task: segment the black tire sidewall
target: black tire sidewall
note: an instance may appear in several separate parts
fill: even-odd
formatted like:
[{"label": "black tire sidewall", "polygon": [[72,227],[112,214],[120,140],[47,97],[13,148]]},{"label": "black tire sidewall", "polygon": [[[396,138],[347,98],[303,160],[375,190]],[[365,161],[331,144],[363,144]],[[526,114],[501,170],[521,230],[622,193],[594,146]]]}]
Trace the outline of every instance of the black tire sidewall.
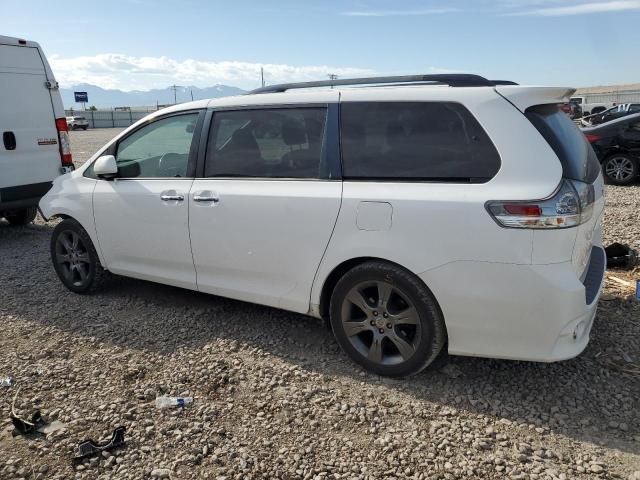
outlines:
[{"label": "black tire sidewall", "polygon": [[28,207],[26,208],[7,213],[5,215],[6,220],[13,226],[21,226],[26,225],[33,222],[37,214],[37,210],[36,207]]},{"label": "black tire sidewall", "polygon": [[[623,186],[628,185],[634,182],[638,178],[639,168],[638,161],[634,158],[628,155],[624,154],[614,154],[606,158],[602,163],[602,173],[608,184]],[[633,167],[633,175],[629,179],[624,181],[620,181],[610,177],[606,173],[606,166],[609,161],[614,158],[626,158],[632,163]]]},{"label": "black tire sidewall", "polygon": [[[350,358],[370,372],[385,376],[398,377],[404,377],[417,373],[427,366],[438,354],[441,350],[444,342],[444,324],[440,310],[432,294],[420,280],[412,274],[397,266],[380,262],[363,264],[344,275],[336,285],[333,291],[330,304],[330,320],[333,332],[341,348],[348,354]],[[396,365],[380,365],[367,359],[351,344],[342,327],[341,311],[344,298],[353,287],[359,283],[376,280],[383,281],[393,285],[409,298],[417,310],[420,320],[420,337],[418,347],[415,354],[407,361]]]},{"label": "black tire sidewall", "polygon": [[[65,219],[55,227],[51,237],[50,250],[51,258],[54,269],[60,280],[66,288],[75,293],[81,294],[90,292],[95,281],[97,269],[102,268],[96,251],[88,234],[84,229],[77,221],[70,219]],[[89,273],[85,284],[78,286],[68,282],[61,270],[60,266],[56,260],[56,243],[59,236],[63,231],[75,231],[80,237],[85,247],[89,257]]]}]

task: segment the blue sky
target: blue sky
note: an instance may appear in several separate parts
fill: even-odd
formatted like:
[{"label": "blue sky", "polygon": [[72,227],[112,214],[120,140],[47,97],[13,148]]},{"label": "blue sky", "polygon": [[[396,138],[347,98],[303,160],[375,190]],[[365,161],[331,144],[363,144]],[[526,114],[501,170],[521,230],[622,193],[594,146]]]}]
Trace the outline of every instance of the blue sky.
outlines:
[{"label": "blue sky", "polygon": [[0,34],[36,40],[43,46],[59,82],[66,86],[82,82],[126,90],[160,88],[172,84],[209,86],[220,83],[247,88],[258,87],[260,66],[264,65],[267,83],[324,78],[332,71],[342,77],[381,74],[468,72],[523,83],[580,86],[640,82],[640,0],[345,0],[341,1],[287,0],[172,0],[95,0],[57,2],[32,0],[4,2],[0,26]]}]

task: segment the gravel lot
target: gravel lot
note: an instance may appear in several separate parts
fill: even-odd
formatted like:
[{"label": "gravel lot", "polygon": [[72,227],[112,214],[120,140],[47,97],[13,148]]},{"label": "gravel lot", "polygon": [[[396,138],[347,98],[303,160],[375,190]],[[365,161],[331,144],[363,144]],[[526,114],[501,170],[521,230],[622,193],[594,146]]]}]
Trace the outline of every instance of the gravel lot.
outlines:
[{"label": "gravel lot", "polygon": [[[199,478],[228,479],[261,478],[301,479],[322,478],[365,479],[397,478],[558,479],[640,479],[640,305],[633,300],[633,290],[608,280],[588,349],[575,360],[549,364],[452,357],[446,367],[432,368],[408,380],[389,380],[365,373],[347,359],[320,321],[291,313],[136,280],[120,279],[106,292],[92,296],[76,296],[62,287],[50,264],[48,247],[52,226],[39,220],[35,225],[15,229],[0,221],[0,376],[11,375],[17,380],[13,388],[0,387],[0,478],[80,479]],[[607,187],[605,242],[624,241],[640,249],[640,190],[635,186],[627,188]],[[15,409],[27,416],[38,406],[46,418],[62,422],[66,428],[37,438],[13,437],[9,414],[16,387],[21,386]],[[87,438],[106,439],[118,425],[126,426],[127,446],[74,466],[70,460],[77,444]],[[75,159],[80,164],[119,129],[71,132]],[[161,393],[195,396],[194,405],[182,410],[157,410],[152,400]],[[633,279],[634,272],[609,272],[622,279]]]}]

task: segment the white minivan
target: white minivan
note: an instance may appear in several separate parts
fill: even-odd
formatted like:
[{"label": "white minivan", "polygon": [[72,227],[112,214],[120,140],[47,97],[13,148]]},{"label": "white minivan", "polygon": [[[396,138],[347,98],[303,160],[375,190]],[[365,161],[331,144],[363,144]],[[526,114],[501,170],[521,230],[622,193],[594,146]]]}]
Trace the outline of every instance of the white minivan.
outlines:
[{"label": "white minivan", "polygon": [[125,130],[75,172],[58,179],[39,205],[45,218],[63,218],[53,231],[50,249],[53,265],[64,286],[77,293],[95,292],[113,273],[248,301],[329,319],[338,343],[355,362],[380,375],[403,376],[421,371],[444,349],[453,354],[553,362],[578,355],[587,344],[604,276],[605,263],[600,224],[604,201],[599,163],[586,139],[558,106],[574,91],[566,88],[517,86],[472,75],[423,75],[327,81],[272,86],[241,96],[188,103],[158,111]]},{"label": "white minivan", "polygon": [[35,217],[39,200],[49,189],[54,178],[73,169],[66,118],[58,85],[42,50],[36,42],[0,35],[0,133],[2,140],[0,147],[0,218],[4,217],[10,224],[19,225],[31,222]]}]

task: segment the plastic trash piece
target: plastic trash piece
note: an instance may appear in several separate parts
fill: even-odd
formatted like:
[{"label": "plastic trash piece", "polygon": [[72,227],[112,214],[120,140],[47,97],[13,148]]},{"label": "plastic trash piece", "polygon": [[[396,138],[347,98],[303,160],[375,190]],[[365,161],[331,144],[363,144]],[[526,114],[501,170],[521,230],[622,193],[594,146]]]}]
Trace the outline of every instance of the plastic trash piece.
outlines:
[{"label": "plastic trash piece", "polygon": [[0,387],[9,387],[13,385],[13,378],[10,376],[6,376],[8,377],[0,377]]},{"label": "plastic trash piece", "polygon": [[162,396],[155,399],[156,408],[184,407],[193,403],[193,397],[174,397]]},{"label": "plastic trash piece", "polygon": [[88,457],[99,453],[103,451],[109,451],[124,444],[125,440],[124,434],[126,430],[124,426],[119,426],[113,431],[111,439],[107,442],[100,443],[90,439],[81,442],[78,446],[76,455],[73,457],[74,461],[78,461]]},{"label": "plastic trash piece", "polygon": [[636,280],[636,288],[635,295],[636,301],[640,302],[640,280]]},{"label": "plastic trash piece", "polygon": [[607,260],[607,267],[623,268],[628,269],[632,268],[637,263],[638,255],[635,250],[626,245],[615,242],[605,248]]}]

